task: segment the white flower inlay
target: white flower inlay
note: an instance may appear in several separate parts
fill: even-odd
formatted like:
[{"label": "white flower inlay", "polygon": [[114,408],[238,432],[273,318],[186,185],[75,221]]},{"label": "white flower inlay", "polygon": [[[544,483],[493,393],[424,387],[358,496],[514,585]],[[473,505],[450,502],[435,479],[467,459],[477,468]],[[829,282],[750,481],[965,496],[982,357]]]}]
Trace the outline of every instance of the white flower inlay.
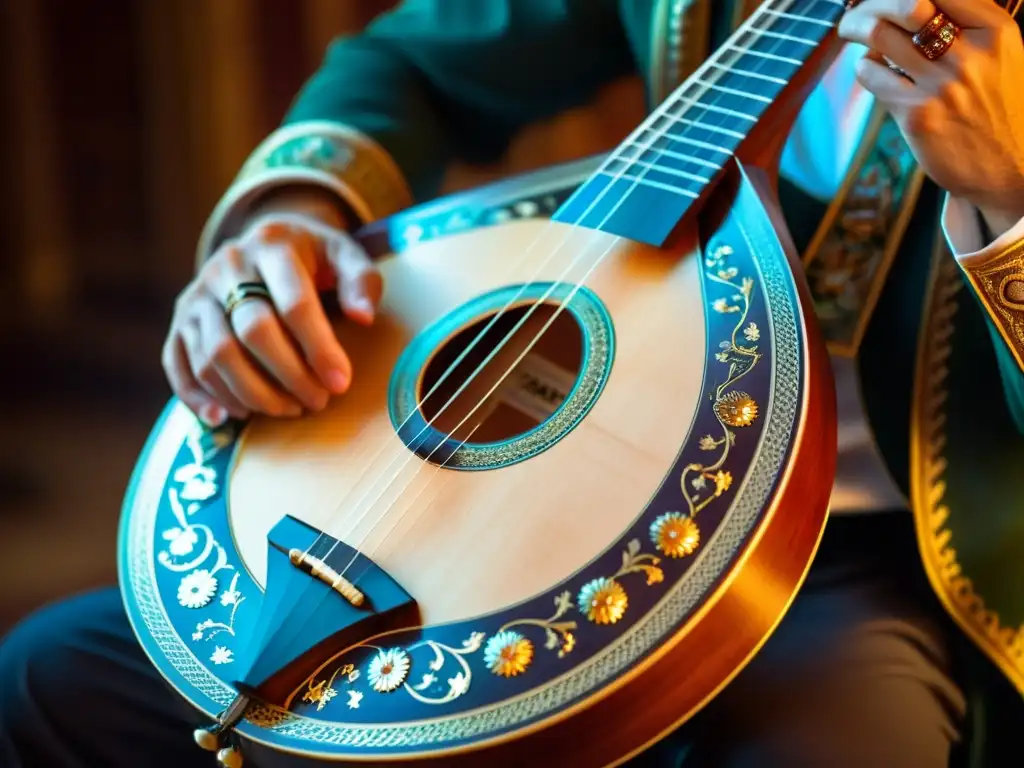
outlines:
[{"label": "white flower inlay", "polygon": [[374,690],[381,692],[389,692],[395,690],[404,683],[410,667],[410,659],[404,650],[396,648],[382,650],[374,657],[369,666],[368,673],[368,679]]},{"label": "white flower inlay", "polygon": [[183,607],[195,609],[204,607],[212,600],[217,590],[217,579],[207,569],[198,569],[183,577],[180,583],[177,594],[178,600]]}]

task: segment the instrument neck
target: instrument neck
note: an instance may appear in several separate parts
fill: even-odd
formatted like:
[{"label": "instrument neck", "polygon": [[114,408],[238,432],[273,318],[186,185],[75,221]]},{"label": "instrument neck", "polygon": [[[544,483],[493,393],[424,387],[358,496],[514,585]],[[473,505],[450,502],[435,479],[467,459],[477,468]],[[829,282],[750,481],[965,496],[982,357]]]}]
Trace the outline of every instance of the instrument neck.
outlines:
[{"label": "instrument neck", "polygon": [[556,213],[553,219],[662,246],[683,216],[717,179],[722,169],[745,143],[754,136],[778,131],[780,126],[772,118],[782,106],[803,92],[800,76],[817,53],[832,39],[845,8],[843,0],[766,0],[696,72],[677,88],[608,158],[593,176]]}]

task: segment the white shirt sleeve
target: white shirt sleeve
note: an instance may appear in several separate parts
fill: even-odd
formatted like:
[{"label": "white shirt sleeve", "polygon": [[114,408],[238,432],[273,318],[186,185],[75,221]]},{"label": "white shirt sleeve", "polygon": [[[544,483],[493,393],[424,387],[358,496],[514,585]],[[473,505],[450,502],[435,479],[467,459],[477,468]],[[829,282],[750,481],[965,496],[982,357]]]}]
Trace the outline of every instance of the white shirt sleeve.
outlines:
[{"label": "white shirt sleeve", "polygon": [[952,252],[962,265],[979,266],[990,258],[1002,253],[1009,247],[1024,238],[1024,217],[1013,226],[990,243],[985,243],[976,208],[968,202],[947,193],[942,212],[942,225],[945,236]]}]

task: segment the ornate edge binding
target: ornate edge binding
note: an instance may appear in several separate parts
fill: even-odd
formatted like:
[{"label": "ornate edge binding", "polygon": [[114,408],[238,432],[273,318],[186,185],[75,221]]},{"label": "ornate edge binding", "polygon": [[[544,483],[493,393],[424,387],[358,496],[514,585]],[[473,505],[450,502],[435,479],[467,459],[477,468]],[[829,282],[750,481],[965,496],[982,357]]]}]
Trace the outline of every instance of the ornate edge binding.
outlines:
[{"label": "ornate edge binding", "polygon": [[1024,240],[1019,240],[999,254],[979,265],[961,263],[962,270],[978,295],[993,323],[1013,354],[1018,366],[1024,369]]},{"label": "ornate edge binding", "polygon": [[[716,570],[750,532],[758,511],[774,484],[774,469],[783,458],[787,436],[799,404],[799,393],[789,386],[799,379],[799,363],[795,356],[798,329],[793,312],[793,297],[780,261],[751,261],[766,300],[764,323],[780,334],[780,355],[775,359],[771,402],[762,415],[766,429],[748,481],[732,488],[736,495],[723,528],[701,545],[694,568],[669,589],[653,609],[593,659],[583,662],[580,668],[499,705],[402,726],[392,723],[374,726],[315,719],[267,706],[251,707],[239,730],[248,738],[264,743],[290,741],[285,751],[304,753],[300,743],[315,740],[335,754],[353,747],[385,749],[434,746],[474,734],[501,732],[513,723],[546,717],[566,696],[573,697],[593,684],[595,675],[607,680],[622,672],[624,666],[644,655],[644,649],[661,636],[668,615],[682,616],[694,607],[696,594],[713,586]],[[184,636],[178,636],[146,576],[155,575],[148,543],[156,537],[155,509],[122,520],[122,540],[134,543],[121,553],[122,578],[129,578],[136,591],[127,597],[126,606],[136,630],[142,622],[153,636],[152,644],[139,637],[151,659],[164,658],[171,663],[157,668],[172,682],[179,680],[188,687],[179,689],[196,707],[207,708],[194,697],[204,696],[215,706],[230,703],[230,688],[186,647]],[[151,464],[154,456],[180,452],[183,445],[163,446],[162,426],[185,417],[171,405],[155,427],[134,473],[124,509],[150,507],[154,501],[136,496],[157,484],[163,493],[167,476]],[[623,567],[639,566],[649,577],[671,563],[666,559],[655,565],[653,556],[634,552],[636,541],[623,553]],[[658,534],[677,532],[659,543],[682,539],[683,550],[698,543],[689,537],[690,531],[678,527],[675,512],[667,519],[659,519]],[[740,415],[745,420],[752,415],[731,400],[723,410],[714,407],[715,398],[708,390],[712,420],[719,425]],[[569,627],[551,627],[556,633],[554,650],[562,657],[573,650],[574,641],[564,636]],[[522,664],[525,652],[522,646],[510,649],[501,663]],[[546,636],[546,623],[561,624],[564,616],[552,616],[534,625]],[[708,319],[729,314],[706,306]],[[671,550],[665,556],[672,559],[691,553]],[[736,294],[738,288],[723,278],[721,285]],[[556,598],[556,615],[566,601],[560,593]],[[610,562],[611,568],[593,575],[608,576],[618,565]],[[728,323],[733,337],[743,324]],[[747,243],[747,232],[732,232]],[[655,539],[655,530],[639,534]],[[558,647],[558,634],[569,647]]]},{"label": "ornate edge binding", "polygon": [[948,360],[951,355],[957,294],[963,287],[960,267],[946,248],[940,232],[932,262],[918,347],[911,426],[911,493],[916,532],[925,570],[934,591],[949,614],[974,643],[987,655],[1019,690],[1024,694],[1024,628],[1004,627],[997,613],[987,608],[983,596],[977,593],[970,578],[963,574],[952,539],[954,534],[947,524],[950,509],[943,502],[946,487],[944,479],[947,463],[944,455],[946,444],[944,407],[947,399]]},{"label": "ornate edge binding", "polygon": [[333,194],[339,202],[365,224],[388,216],[412,205],[413,197],[401,171],[387,152],[369,136],[345,124],[326,121],[304,121],[282,127],[268,136],[247,159],[235,180],[222,197],[204,227],[197,246],[197,264],[201,264],[223,239],[237,229],[241,220],[258,198],[275,188],[292,185],[317,187]]}]

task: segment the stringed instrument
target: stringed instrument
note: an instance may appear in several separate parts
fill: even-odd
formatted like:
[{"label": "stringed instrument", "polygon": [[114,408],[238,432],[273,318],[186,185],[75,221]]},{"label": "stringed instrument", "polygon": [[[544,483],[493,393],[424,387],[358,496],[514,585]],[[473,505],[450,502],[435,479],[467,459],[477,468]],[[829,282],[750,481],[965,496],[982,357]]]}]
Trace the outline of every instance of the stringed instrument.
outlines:
[{"label": "stringed instrument", "polygon": [[356,386],[321,413],[294,420],[255,419],[209,431],[179,402],[169,404],[144,448],[126,498],[119,544],[120,581],[130,621],[152,663],[197,713],[196,741],[230,767],[250,756],[261,765],[430,761],[449,766],[609,765],[637,754],[698,711],[749,661],[777,625],[803,580],[823,529],[836,456],[834,386],[803,278],[773,192],[777,158],[800,105],[833,53],[842,0],[769,0],[613,152],[423,205],[367,227],[357,235],[380,264],[388,290],[373,328],[336,325],[357,374]]}]

